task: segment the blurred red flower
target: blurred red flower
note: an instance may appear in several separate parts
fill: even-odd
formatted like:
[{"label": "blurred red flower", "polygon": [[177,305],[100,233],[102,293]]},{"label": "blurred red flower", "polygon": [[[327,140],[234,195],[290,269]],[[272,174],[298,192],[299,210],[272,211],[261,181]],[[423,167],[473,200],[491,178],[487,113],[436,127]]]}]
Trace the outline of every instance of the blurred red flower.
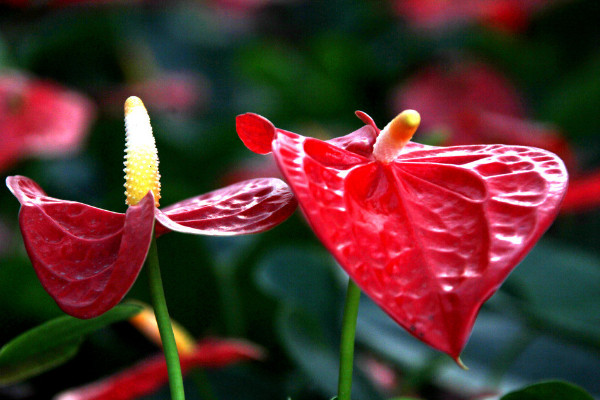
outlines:
[{"label": "blurred red flower", "polygon": [[600,181],[597,177],[600,172],[584,174],[579,170],[575,153],[567,141],[555,127],[528,120],[523,105],[523,101],[514,86],[498,72],[483,63],[473,62],[465,62],[445,68],[440,65],[431,66],[418,73],[401,86],[394,95],[392,107],[396,110],[411,108],[420,110],[423,117],[424,139],[444,145],[459,145],[481,143],[498,143],[531,146],[546,149],[558,155],[565,163],[571,175],[569,187],[560,212],[582,212],[600,208]]},{"label": "blurred red flower", "polygon": [[[133,366],[96,382],[58,394],[54,400],[132,400],[155,392],[168,382],[168,375],[164,355],[160,354],[153,357],[145,359]],[[180,352],[180,360],[182,372],[184,374],[195,368],[221,368],[245,360],[255,360],[263,358],[262,349],[250,343],[241,340],[205,339],[197,343],[191,352]]]},{"label": "blurred red flower", "polygon": [[3,143],[0,147],[0,171],[6,170],[20,159],[32,156],[60,156],[76,152],[80,149],[95,115],[95,107],[87,97],[46,81],[32,78],[17,72],[10,72],[0,75],[0,139]]},{"label": "blurred red flower", "polygon": [[403,16],[411,25],[421,28],[432,30],[439,30],[454,25],[461,25],[476,22],[498,29],[512,32],[523,30],[527,26],[530,15],[536,11],[552,2],[551,0],[454,0],[450,1],[430,0],[395,0],[393,4],[397,13]]},{"label": "blurred red flower", "polygon": [[561,136],[556,128],[527,120],[522,98],[513,84],[500,73],[484,63],[468,61],[445,66],[439,65],[429,66],[412,77],[397,90],[393,99],[393,107],[395,111],[409,108],[419,110],[423,118],[424,140],[433,140],[444,146],[481,143],[490,144],[498,143],[529,146],[546,149],[560,156],[571,172],[575,166],[574,154],[566,140]]},{"label": "blurred red flower", "polygon": [[600,170],[595,171],[579,177],[571,181],[566,195],[561,208],[561,212],[568,213],[575,213],[591,211],[600,208]]}]

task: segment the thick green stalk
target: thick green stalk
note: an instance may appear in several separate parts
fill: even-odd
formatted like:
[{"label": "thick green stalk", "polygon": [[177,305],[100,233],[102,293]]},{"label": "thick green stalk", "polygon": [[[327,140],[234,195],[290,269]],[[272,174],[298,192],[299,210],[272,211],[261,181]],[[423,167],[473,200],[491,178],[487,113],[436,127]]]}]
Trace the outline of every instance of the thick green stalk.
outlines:
[{"label": "thick green stalk", "polygon": [[166,359],[171,395],[172,400],[184,400],[185,398],[181,369],[178,352],[168,311],[164,294],[160,270],[156,243],[156,239],[153,237],[146,261],[146,267],[149,279],[151,297],[162,343],[164,355]]},{"label": "thick green stalk", "polygon": [[340,352],[340,362],[337,400],[351,400],[351,393],[353,368],[354,354],[354,347],[356,327],[360,296],[361,292],[358,286],[349,278],[345,304],[342,325]]}]

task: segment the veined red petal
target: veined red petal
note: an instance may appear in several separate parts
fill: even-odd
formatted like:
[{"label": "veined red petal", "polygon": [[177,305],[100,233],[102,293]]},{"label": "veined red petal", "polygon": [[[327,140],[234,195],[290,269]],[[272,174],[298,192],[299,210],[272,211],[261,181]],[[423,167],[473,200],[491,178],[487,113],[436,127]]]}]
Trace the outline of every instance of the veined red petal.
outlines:
[{"label": "veined red petal", "polygon": [[[164,356],[161,354],[142,361],[130,368],[97,382],[56,395],[55,400],[132,400],[151,393],[157,390],[168,382],[168,375]],[[217,368],[223,367],[240,361],[252,359],[261,359],[264,355],[260,348],[250,343],[239,340],[206,339],[198,343],[193,353],[189,355],[181,354],[180,358],[182,373],[186,373],[191,369],[196,367]]]},{"label": "veined red petal", "polygon": [[126,214],[115,213],[76,202],[61,200],[47,196],[35,182],[23,176],[7,177],[7,185],[21,204],[19,219],[25,246],[37,275],[46,290],[66,313],[79,318],[90,318],[100,315],[116,305],[125,295],[133,284],[144,262],[152,237],[154,218],[154,198],[149,194],[137,205],[128,208]]},{"label": "veined red petal", "polygon": [[311,226],[319,238],[358,285],[397,322],[416,337],[457,360],[468,338],[480,307],[495,291],[553,221],[566,189],[568,177],[564,164],[557,156],[544,150],[520,146],[493,145],[437,147],[409,143],[393,163],[385,165],[325,142],[278,130],[273,145],[273,153]]},{"label": "veined red petal", "polygon": [[281,180],[274,178],[259,178],[241,182],[195,197],[177,203],[160,210],[156,209],[156,235],[159,236],[171,230],[184,233],[219,236],[229,236],[262,232],[272,228],[284,221],[296,210],[297,203],[288,186]]}]

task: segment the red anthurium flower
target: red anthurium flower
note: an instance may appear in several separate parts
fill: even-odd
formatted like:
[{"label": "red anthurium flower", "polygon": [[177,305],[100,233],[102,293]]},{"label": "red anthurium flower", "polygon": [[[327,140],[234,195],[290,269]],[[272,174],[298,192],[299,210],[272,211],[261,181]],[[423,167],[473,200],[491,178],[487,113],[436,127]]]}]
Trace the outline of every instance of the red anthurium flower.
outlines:
[{"label": "red anthurium flower", "polygon": [[111,212],[80,203],[50,197],[31,179],[21,176],[7,177],[7,185],[22,205],[19,220],[26,248],[35,270],[43,286],[65,312],[78,318],[91,318],[106,312],[121,300],[133,284],[145,260],[152,237],[155,219],[157,236],[170,231],[206,235],[235,235],[255,233],[267,230],[282,222],[295,210],[296,202],[288,187],[279,179],[256,179],[238,183],[203,195],[188,199],[161,210],[157,209],[160,190],[157,155],[149,119],[144,106],[138,98],[132,97],[126,101],[127,152],[125,165],[128,211],[124,214]]},{"label": "red anthurium flower", "polygon": [[451,356],[457,361],[469,335],[480,307],[495,291],[553,221],[567,186],[567,173],[563,163],[556,155],[544,150],[522,146],[484,145],[444,147],[426,146],[409,141],[420,121],[419,114],[410,110],[402,113],[380,132],[371,118],[361,112],[356,113],[366,125],[349,135],[327,141],[322,141],[275,128],[268,120],[255,114],[245,114],[237,117],[237,130],[241,139],[252,151],[264,154],[272,151],[281,170],[294,192],[305,215],[316,234],[354,281],[397,322],[416,337]]},{"label": "red anthurium flower", "polygon": [[399,110],[407,108],[418,109],[423,117],[423,130],[430,135],[434,135],[442,145],[458,145],[482,143],[487,144],[500,143],[538,147],[548,150],[559,155],[570,169],[575,165],[575,158],[566,140],[552,127],[528,121],[521,97],[514,85],[501,74],[485,64],[476,62],[463,62],[454,64],[449,69],[439,65],[430,66],[409,79],[396,93],[393,103],[394,109]]},{"label": "red anthurium flower", "polygon": [[[133,400],[152,393],[164,386],[168,381],[168,375],[164,355],[160,354],[153,357],[146,359],[127,369],[97,382],[56,395],[55,400]],[[180,353],[181,370],[184,374],[195,368],[218,368],[233,364],[241,361],[262,358],[262,353],[261,349],[250,343],[240,340],[206,339],[197,343],[191,353]]]},{"label": "red anthurium flower", "polygon": [[95,115],[95,110],[90,100],[81,95],[48,82],[32,79],[15,72],[0,74],[0,139],[2,143],[0,147],[0,171],[4,170],[20,159],[29,156],[51,156],[62,155],[75,152],[80,148],[86,133]]}]

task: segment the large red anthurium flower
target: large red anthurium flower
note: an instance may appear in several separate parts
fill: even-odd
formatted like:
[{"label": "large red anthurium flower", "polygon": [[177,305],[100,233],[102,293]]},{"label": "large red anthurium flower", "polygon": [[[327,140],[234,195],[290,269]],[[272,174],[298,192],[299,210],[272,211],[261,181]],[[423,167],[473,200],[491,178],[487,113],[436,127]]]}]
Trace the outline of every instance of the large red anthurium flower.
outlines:
[{"label": "large red anthurium flower", "polygon": [[264,154],[272,151],[282,172],[296,196],[303,211],[315,233],[359,287],[396,321],[413,335],[431,346],[448,354],[458,362],[480,307],[491,296],[549,226],[555,217],[567,186],[568,178],[563,162],[555,155],[545,150],[523,146],[483,145],[440,147],[428,146],[408,141],[420,123],[419,113],[408,109],[380,131],[370,117],[359,111],[356,115],[367,125],[348,135],[328,141],[322,141],[275,128],[272,123],[259,115],[248,113],[237,117],[237,132],[244,143],[253,151]]},{"label": "large red anthurium flower", "polygon": [[[145,260],[153,235],[154,221],[156,236],[172,231],[204,235],[235,235],[257,233],[270,229],[285,220],[296,209],[296,201],[286,184],[277,179],[255,179],[242,182],[177,203],[162,210],[157,209],[160,188],[156,151],[146,110],[138,98],[130,98],[126,104],[126,116],[128,151],[126,158],[126,180],[128,209],[125,214],[107,211],[84,204],[50,197],[31,179],[21,176],[9,176],[6,181],[8,187],[21,204],[19,219],[25,246],[37,275],[46,290],[66,313],[79,318],[91,318],[106,312],[123,298],[135,281]],[[141,131],[149,137],[138,137]]]}]

